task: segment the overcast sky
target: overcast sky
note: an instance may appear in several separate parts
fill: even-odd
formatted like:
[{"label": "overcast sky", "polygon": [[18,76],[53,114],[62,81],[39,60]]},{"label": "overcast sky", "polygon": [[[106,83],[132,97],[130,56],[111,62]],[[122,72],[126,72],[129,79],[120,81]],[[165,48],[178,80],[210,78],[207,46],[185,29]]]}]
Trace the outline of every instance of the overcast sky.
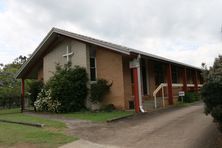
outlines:
[{"label": "overcast sky", "polygon": [[215,57],[222,53],[222,35],[221,31],[222,19],[222,0],[137,0],[139,1],[131,0],[40,0],[0,0],[0,63],[8,63],[20,55],[27,55],[32,53],[44,37],[52,27],[56,27],[70,31],[116,43],[133,48],[189,64],[200,67],[201,63],[204,62],[211,66]]}]

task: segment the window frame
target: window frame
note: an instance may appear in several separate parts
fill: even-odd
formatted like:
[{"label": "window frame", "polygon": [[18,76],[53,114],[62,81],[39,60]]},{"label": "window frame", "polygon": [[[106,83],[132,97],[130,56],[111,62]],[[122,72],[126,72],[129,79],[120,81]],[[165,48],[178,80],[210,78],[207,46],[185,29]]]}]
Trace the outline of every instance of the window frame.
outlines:
[{"label": "window frame", "polygon": [[[89,69],[90,75],[89,73],[90,79],[90,83],[95,83],[97,80],[97,67],[96,52],[96,46],[92,45],[90,45],[89,48]],[[95,73],[94,71],[95,79],[96,80],[92,80],[91,74],[92,76],[92,70],[90,69],[94,69]],[[91,67],[91,59],[94,59],[94,65],[93,63],[94,67]]]}]

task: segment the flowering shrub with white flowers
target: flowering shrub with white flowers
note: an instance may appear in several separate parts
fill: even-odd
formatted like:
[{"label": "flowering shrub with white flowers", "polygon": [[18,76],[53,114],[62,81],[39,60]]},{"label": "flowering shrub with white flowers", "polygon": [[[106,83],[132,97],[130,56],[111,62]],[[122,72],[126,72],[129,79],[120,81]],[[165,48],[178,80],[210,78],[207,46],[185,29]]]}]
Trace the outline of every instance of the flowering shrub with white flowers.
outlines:
[{"label": "flowering shrub with white flowers", "polygon": [[57,112],[59,111],[59,106],[60,108],[61,104],[58,100],[59,99],[52,99],[51,94],[51,90],[49,89],[50,90],[46,90],[44,87],[40,92],[37,97],[37,99],[34,103],[34,105],[37,111],[42,111]]}]

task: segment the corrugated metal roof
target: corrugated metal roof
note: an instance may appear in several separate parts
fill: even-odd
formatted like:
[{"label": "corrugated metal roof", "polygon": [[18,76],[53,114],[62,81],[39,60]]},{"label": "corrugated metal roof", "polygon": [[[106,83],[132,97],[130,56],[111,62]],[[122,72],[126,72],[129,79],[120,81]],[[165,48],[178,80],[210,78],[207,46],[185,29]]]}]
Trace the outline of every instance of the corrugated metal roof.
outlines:
[{"label": "corrugated metal roof", "polygon": [[43,52],[43,48],[46,43],[52,36],[56,34],[65,36],[79,40],[85,42],[100,46],[106,48],[119,52],[123,54],[129,55],[132,53],[136,54],[140,54],[149,58],[151,58],[155,60],[158,60],[175,64],[191,68],[201,70],[199,67],[197,67],[180,62],[169,59],[159,56],[151,54],[138,50],[124,46],[116,44],[101,40],[86,36],[74,33],[57,28],[52,28],[45,38],[43,40],[36,49],[31,56],[22,66],[19,70],[16,75],[16,78],[22,78],[22,74],[24,74],[27,67],[28,68],[33,61],[37,58],[39,52]]}]

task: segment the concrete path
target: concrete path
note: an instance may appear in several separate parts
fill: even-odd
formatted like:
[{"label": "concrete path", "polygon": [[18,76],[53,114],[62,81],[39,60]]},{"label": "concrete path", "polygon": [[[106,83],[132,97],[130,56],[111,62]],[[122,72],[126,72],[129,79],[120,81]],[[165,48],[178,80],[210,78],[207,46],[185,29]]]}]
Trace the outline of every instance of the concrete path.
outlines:
[{"label": "concrete path", "polygon": [[67,144],[60,147],[61,148],[118,148],[117,146],[113,146],[100,144],[94,143],[86,140],[80,139],[80,140],[70,143]]},{"label": "concrete path", "polygon": [[120,121],[113,123],[100,123],[78,122],[71,122],[67,123],[70,129],[67,132],[72,135],[79,136],[82,140],[77,141],[64,146],[64,148],[72,147],[85,148],[89,147],[92,148],[126,147],[139,148],[209,148],[216,147],[217,137],[221,136],[212,120],[211,116],[206,116],[203,112],[203,104],[199,103],[188,107],[180,108],[173,108],[153,113],[148,113],[143,115],[139,115]]}]

